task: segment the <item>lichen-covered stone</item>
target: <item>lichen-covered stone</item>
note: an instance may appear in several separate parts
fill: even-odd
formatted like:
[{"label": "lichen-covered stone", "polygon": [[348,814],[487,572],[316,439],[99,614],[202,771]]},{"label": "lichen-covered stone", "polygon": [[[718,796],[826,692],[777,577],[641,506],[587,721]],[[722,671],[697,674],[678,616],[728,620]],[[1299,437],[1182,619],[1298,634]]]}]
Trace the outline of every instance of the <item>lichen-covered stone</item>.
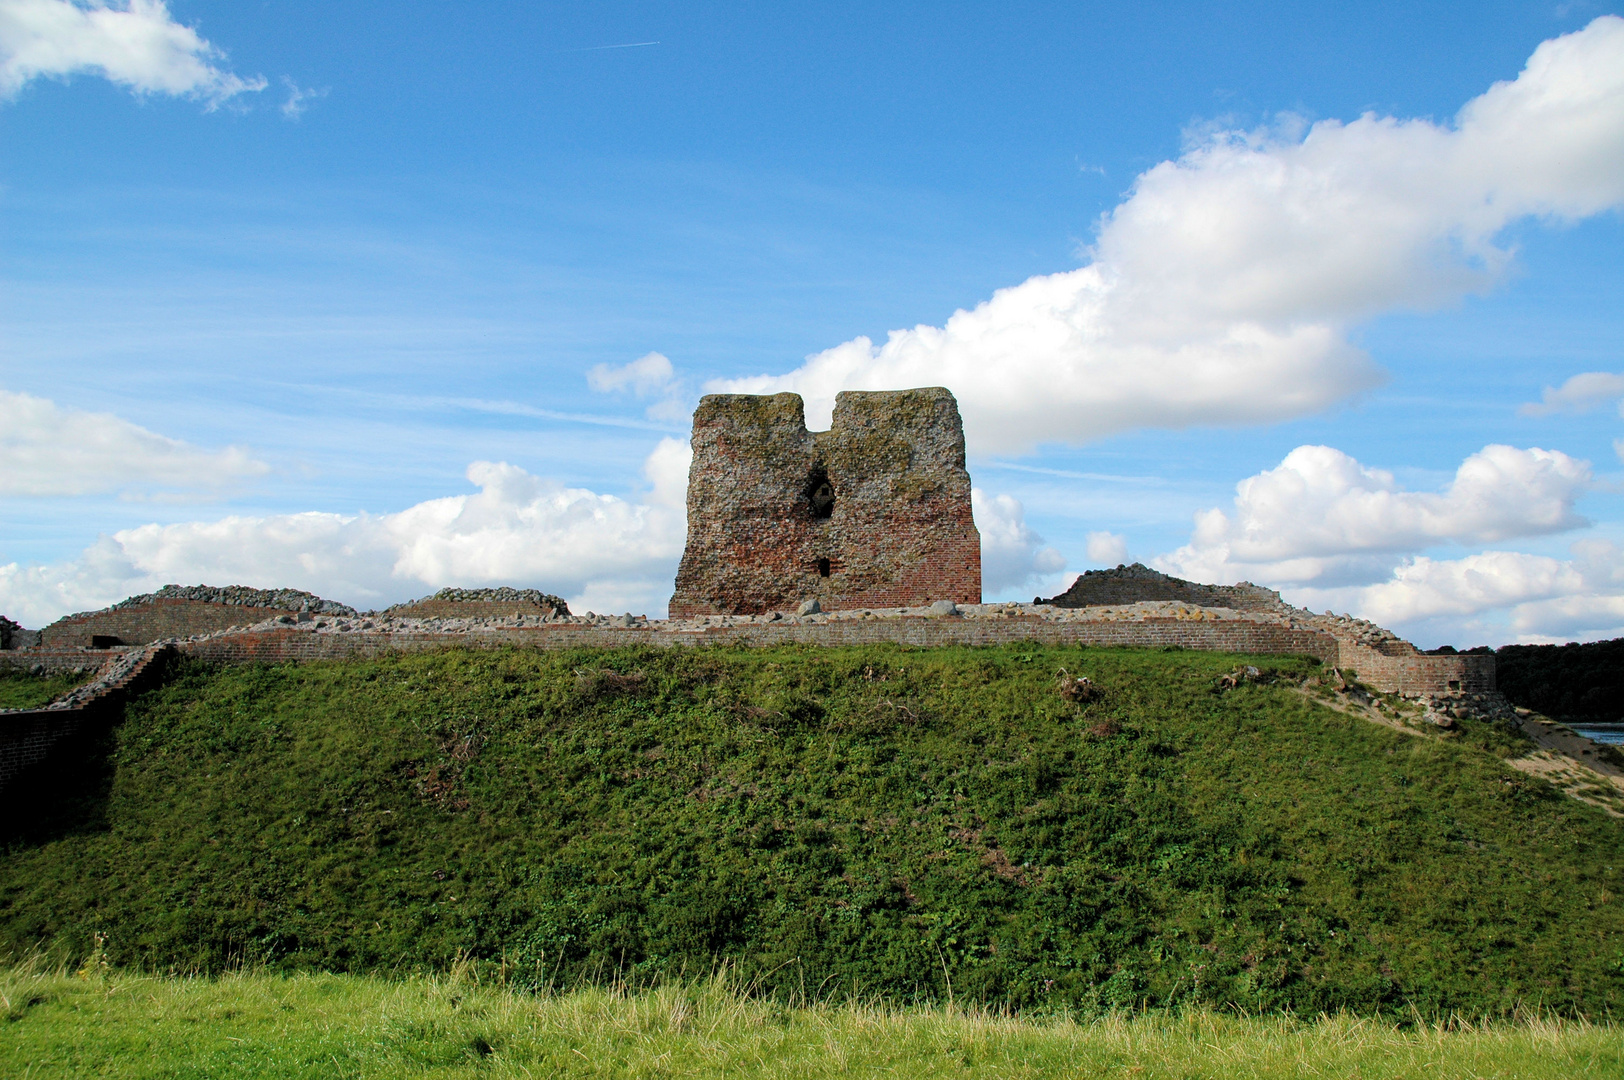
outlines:
[{"label": "lichen-covered stone", "polygon": [[816,598],[824,610],[915,605],[944,599],[973,604],[981,600],[980,543],[971,512],[970,480],[965,468],[962,423],[954,397],[944,387],[899,391],[847,391],[838,395],[830,431],[814,433],[805,429],[803,400],[796,394],[706,396],[695,413],[688,498],[688,537],[671,604],[673,617],[795,610],[802,601]]}]

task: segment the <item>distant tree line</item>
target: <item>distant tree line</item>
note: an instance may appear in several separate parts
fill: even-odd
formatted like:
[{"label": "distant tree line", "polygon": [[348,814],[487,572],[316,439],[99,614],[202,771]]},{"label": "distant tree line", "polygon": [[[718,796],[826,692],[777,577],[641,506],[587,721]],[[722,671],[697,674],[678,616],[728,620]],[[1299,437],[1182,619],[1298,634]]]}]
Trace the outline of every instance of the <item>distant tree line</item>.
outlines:
[{"label": "distant tree line", "polygon": [[1624,638],[1595,642],[1558,645],[1508,645],[1496,650],[1498,687],[1511,702],[1565,722],[1615,722],[1624,720]]}]

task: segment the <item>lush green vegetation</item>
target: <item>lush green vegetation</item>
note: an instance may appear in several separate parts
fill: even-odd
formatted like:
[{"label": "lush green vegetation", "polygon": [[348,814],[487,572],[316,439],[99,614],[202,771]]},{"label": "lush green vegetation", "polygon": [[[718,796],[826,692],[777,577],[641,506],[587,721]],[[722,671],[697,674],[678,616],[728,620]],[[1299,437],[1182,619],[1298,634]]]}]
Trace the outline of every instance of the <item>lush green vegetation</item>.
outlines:
[{"label": "lush green vegetation", "polygon": [[1152,1080],[1219,1076],[1239,1080],[1335,1075],[1368,1078],[1516,1077],[1531,1080],[1612,1079],[1624,1073],[1624,1033],[1617,1027],[1546,1017],[1491,1023],[1399,1024],[1340,1015],[1303,1021],[1285,1017],[1259,1018],[1197,1008],[1157,1014],[1113,1014],[1082,1020],[1063,1015],[1029,1019],[946,1006],[899,1009],[864,1001],[817,1005],[775,1002],[744,993],[725,979],[673,984],[630,995],[607,987],[541,995],[470,982],[462,970],[443,977],[389,979],[372,976],[235,974],[216,979],[148,978],[90,968],[77,977],[24,965],[0,974],[0,1006],[6,1014],[0,1069],[10,1076],[235,1077],[268,1078],[522,1076],[812,1078],[828,1076],[1019,1077],[1125,1076]]},{"label": "lush green vegetation", "polygon": [[1510,701],[1565,722],[1617,722],[1624,719],[1624,638],[1605,641],[1560,645],[1507,645],[1496,651],[1498,685]]},{"label": "lush green vegetation", "polygon": [[[621,979],[642,987],[727,966],[777,1000],[878,995],[893,1003],[957,1000],[1033,1012],[1208,1004],[1265,1010],[1503,1014],[1522,1004],[1599,1017],[1624,1009],[1624,827],[1502,763],[1526,745],[1468,720],[1458,738],[1411,736],[1318,706],[1297,685],[1318,676],[1313,661],[1253,656],[1266,681],[1218,689],[1238,658],[1204,653],[1015,646],[981,649],[819,648],[449,652],[362,662],[227,668],[184,663],[110,728],[4,795],[0,943],[21,956],[43,944],[78,962],[102,934],[111,963],[149,970],[218,971],[245,963],[282,971],[429,972],[463,959],[522,985],[568,987]],[[1104,696],[1086,704],[1055,692],[1060,669],[1090,676]]]},{"label": "lush green vegetation", "polygon": [[0,666],[0,709],[19,709],[36,708],[47,703],[88,679],[89,673],[69,673],[50,675],[35,675],[21,669]]}]

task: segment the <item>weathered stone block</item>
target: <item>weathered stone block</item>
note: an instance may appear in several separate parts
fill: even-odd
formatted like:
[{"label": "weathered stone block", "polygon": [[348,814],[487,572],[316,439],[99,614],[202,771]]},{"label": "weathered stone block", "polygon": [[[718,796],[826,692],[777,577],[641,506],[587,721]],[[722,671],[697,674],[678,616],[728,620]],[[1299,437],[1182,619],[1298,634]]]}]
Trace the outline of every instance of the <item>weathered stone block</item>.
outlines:
[{"label": "weathered stone block", "polygon": [[824,610],[921,605],[942,599],[978,604],[981,591],[979,535],[973,521],[961,419],[953,395],[944,388],[839,393],[830,431],[808,432],[799,395],[709,395],[695,412],[688,498],[688,536],[670,609],[674,617],[795,610],[801,601],[816,598]]}]

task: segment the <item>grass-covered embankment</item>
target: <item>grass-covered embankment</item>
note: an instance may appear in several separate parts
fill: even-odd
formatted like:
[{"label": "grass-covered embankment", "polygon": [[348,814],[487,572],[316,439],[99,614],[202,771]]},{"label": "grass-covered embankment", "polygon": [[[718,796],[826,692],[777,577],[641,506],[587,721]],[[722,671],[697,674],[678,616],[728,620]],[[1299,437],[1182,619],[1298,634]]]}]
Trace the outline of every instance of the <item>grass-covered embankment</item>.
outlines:
[{"label": "grass-covered embankment", "polygon": [[89,678],[89,673],[64,673],[40,676],[14,667],[0,666],[0,709],[31,709],[43,706]]},{"label": "grass-covered embankment", "polygon": [[718,978],[628,995],[604,988],[540,995],[471,983],[456,970],[444,977],[389,979],[374,976],[234,974],[218,978],[143,978],[115,971],[88,971],[80,978],[25,965],[0,973],[6,1037],[0,1041],[0,1071],[12,1076],[225,1077],[281,1078],[548,1077],[552,1076],[793,1078],[895,1076],[923,1078],[1128,1076],[1141,1080],[1203,1077],[1260,1080],[1321,1076],[1404,1078],[1516,1077],[1525,1080],[1609,1079],[1624,1073],[1624,1032],[1615,1026],[1536,1017],[1496,1023],[1399,1024],[1344,1015],[1307,1020],[1245,1017],[1198,1007],[1173,1013],[1025,1019],[950,1006],[897,1009],[870,1003],[803,1005],[762,1000]]},{"label": "grass-covered embankment", "polygon": [[[1277,681],[1218,693],[1215,681],[1237,658],[1201,653],[1012,646],[986,649],[819,648],[451,652],[361,662],[216,669],[190,663],[132,705],[122,724],[7,794],[0,815],[9,832],[0,866],[0,942],[21,954],[41,944],[79,956],[103,933],[111,962],[154,970],[218,970],[241,962],[281,969],[407,972],[443,968],[460,956],[505,967],[511,979],[543,986],[704,973],[722,962],[769,993],[945,1000],[1042,1009],[1209,1003],[1267,1010],[1497,1014],[1519,1004],[1605,1016],[1624,1007],[1624,828],[1502,765],[1524,747],[1482,725],[1451,739],[1409,736],[1313,705],[1294,685],[1317,672],[1311,661],[1253,657]],[[1059,668],[1093,677],[1104,699],[1079,705],[1054,692]]]}]

